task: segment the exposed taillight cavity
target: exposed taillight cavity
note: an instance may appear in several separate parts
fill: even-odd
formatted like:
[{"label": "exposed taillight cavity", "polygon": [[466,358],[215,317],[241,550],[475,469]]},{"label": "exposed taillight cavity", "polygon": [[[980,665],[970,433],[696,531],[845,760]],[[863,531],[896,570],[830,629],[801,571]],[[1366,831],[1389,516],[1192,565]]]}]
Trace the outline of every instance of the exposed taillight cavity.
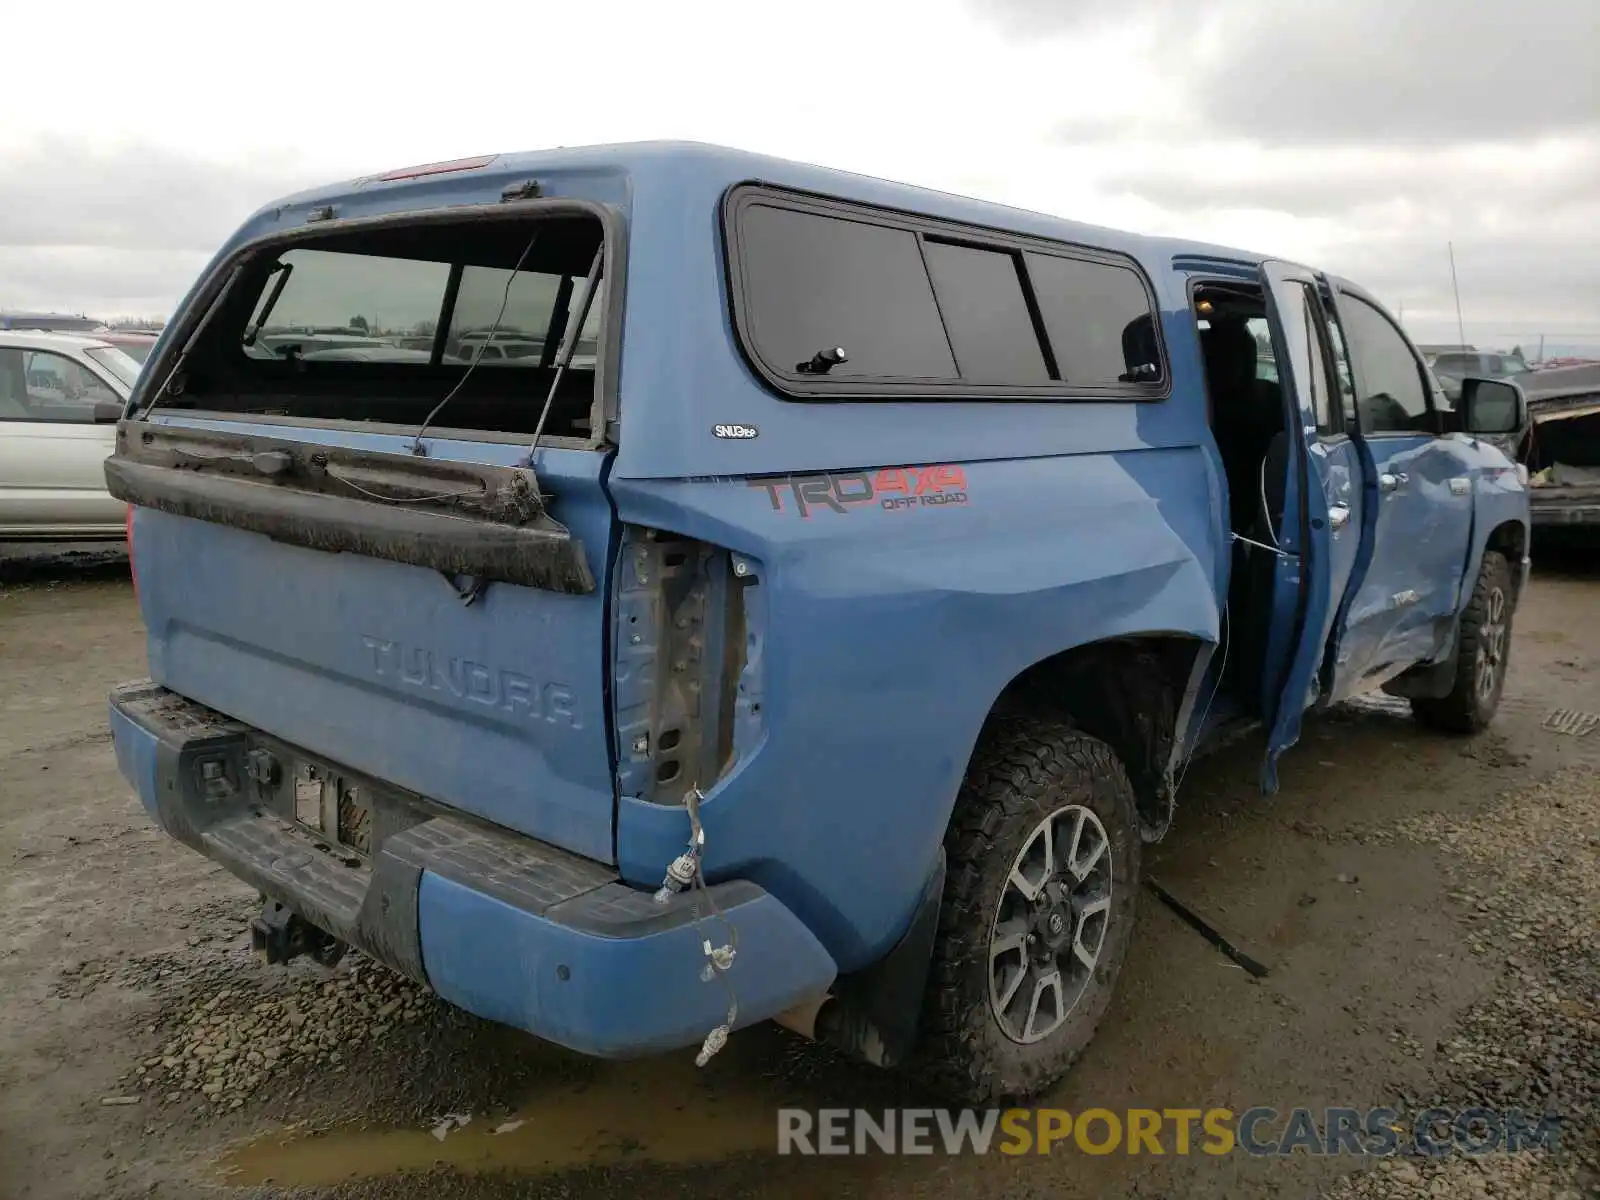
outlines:
[{"label": "exposed taillight cavity", "polygon": [[136,599],[138,595],[138,583],[134,552],[134,506],[129,505],[127,509],[126,522],[126,537],[130,576],[132,581]]},{"label": "exposed taillight cavity", "polygon": [[653,529],[626,526],[615,574],[612,704],[617,739],[618,783],[623,795],[661,804],[681,804],[692,789],[708,790],[760,741],[761,648],[765,607],[755,562],[715,545]]}]

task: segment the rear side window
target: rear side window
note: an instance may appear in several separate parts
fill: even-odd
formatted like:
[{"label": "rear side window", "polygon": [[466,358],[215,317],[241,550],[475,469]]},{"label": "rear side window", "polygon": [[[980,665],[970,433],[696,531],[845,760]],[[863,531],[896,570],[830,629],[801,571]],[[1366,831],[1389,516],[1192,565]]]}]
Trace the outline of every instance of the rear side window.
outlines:
[{"label": "rear side window", "polygon": [[1037,292],[1043,320],[1064,381],[1100,386],[1133,381],[1127,375],[1159,377],[1159,364],[1152,345],[1135,346],[1151,314],[1144,282],[1132,269],[1053,255],[1029,254],[1026,261]]},{"label": "rear side window", "polygon": [[859,222],[845,222],[787,209],[756,205],[746,213],[743,228],[752,338],[758,355],[781,370],[795,371],[822,349],[845,348],[847,361],[833,368],[836,375],[955,380],[955,363],[914,232]]},{"label": "rear side window", "polygon": [[741,342],[755,369],[780,391],[793,396],[1144,399],[1161,398],[1166,377],[1152,292],[1132,261],[1115,255],[903,214],[746,188],[730,196],[726,216],[734,319]]},{"label": "rear side window", "polygon": [[1017,257],[1013,253],[928,241],[924,244],[927,262],[940,302],[945,323],[962,377],[1000,383],[1041,384],[1050,380],[1037,331],[1026,300]]}]

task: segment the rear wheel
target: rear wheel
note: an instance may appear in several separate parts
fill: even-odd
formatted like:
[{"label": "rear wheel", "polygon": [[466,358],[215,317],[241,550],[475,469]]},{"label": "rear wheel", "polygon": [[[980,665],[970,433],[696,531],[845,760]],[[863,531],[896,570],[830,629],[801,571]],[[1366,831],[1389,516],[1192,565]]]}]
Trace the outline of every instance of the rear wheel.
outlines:
[{"label": "rear wheel", "polygon": [[1010,718],[986,737],[967,774],[946,840],[947,879],[915,1071],[932,1089],[953,1100],[976,1104],[1034,1094],[1062,1076],[1089,1041],[1109,1003],[1130,937],[1138,885],[1140,848],[1134,792],[1122,764],[1107,744],[1058,723]]},{"label": "rear wheel", "polygon": [[1504,556],[1494,551],[1486,551],[1470,598],[1461,618],[1455,680],[1450,694],[1439,698],[1414,698],[1411,702],[1414,715],[1424,725],[1450,733],[1475,733],[1486,727],[1493,719],[1503,691],[1509,660],[1513,611],[1513,587],[1510,567]]}]

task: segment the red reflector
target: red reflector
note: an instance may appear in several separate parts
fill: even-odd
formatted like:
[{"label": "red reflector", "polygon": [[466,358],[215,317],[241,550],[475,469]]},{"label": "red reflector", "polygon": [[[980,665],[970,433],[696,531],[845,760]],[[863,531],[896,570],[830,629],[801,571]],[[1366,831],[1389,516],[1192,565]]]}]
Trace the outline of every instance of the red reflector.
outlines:
[{"label": "red reflector", "polygon": [[479,169],[492,163],[499,155],[486,155],[477,157],[431,163],[397,169],[377,177],[383,182],[404,180],[441,174]]}]

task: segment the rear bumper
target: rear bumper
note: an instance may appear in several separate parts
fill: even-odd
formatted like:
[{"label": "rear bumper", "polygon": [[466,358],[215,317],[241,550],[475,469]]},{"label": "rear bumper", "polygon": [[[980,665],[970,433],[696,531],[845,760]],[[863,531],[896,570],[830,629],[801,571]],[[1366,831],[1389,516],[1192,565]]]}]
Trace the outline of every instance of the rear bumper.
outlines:
[{"label": "rear bumper", "polygon": [[[620,1059],[695,1044],[726,1019],[730,993],[719,980],[703,981],[702,937],[723,943],[727,931],[713,920],[702,929],[688,895],[663,904],[620,882],[613,869],[526,837],[464,819],[416,797],[373,788],[370,854],[356,855],[292,820],[278,789],[248,776],[248,753],[277,745],[264,735],[146,681],[119,687],[110,696],[110,723],[119,766],[162,829],[319,927],[428,986],[443,998],[477,1015],[523,1029],[582,1053]],[[833,984],[836,965],[809,929],[778,900],[748,881],[729,881],[711,889],[737,934],[737,956],[726,977],[738,1001],[738,1026],[759,1022],[824,992]]]},{"label": "rear bumper", "polygon": [[1581,526],[1600,528],[1600,488],[1586,488],[1530,489],[1530,515],[1533,525],[1559,528]]}]

